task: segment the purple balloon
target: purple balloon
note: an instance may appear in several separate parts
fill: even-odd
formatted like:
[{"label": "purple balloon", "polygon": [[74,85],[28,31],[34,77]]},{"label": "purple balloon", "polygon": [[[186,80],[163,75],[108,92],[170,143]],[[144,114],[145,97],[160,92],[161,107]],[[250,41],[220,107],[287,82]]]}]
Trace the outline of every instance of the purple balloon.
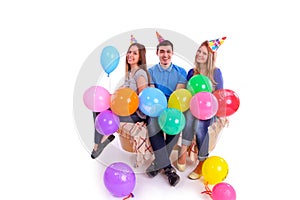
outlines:
[{"label": "purple balloon", "polygon": [[97,116],[95,120],[95,128],[100,134],[105,135],[110,135],[117,131],[119,127],[120,121],[118,116],[111,111],[110,110],[106,110],[97,115]]},{"label": "purple balloon", "polygon": [[107,167],[104,173],[104,182],[105,186],[112,195],[116,197],[122,197],[127,196],[132,193],[133,190],[135,186],[136,181],[136,177],[134,172],[131,168],[131,167],[124,163],[120,162],[117,162],[112,164]]}]

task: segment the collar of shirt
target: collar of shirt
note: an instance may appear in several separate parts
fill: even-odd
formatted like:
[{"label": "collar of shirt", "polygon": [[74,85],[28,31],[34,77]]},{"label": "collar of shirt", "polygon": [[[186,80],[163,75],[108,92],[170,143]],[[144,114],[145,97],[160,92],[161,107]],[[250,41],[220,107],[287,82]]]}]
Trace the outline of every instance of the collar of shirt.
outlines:
[{"label": "collar of shirt", "polygon": [[169,67],[166,69],[161,66],[159,62],[158,67],[161,72],[166,70],[170,72],[171,71],[173,67],[173,63],[171,63]]}]

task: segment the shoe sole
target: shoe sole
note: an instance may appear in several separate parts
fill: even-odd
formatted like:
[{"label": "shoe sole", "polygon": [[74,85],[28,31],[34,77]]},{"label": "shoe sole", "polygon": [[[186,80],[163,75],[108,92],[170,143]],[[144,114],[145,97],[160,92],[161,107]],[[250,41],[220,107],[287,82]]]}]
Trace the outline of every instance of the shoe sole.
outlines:
[{"label": "shoe sole", "polygon": [[200,174],[198,174],[194,172],[193,172],[189,174],[188,177],[189,179],[194,180],[200,179],[202,175]]},{"label": "shoe sole", "polygon": [[173,187],[177,185],[179,183],[180,179],[179,177],[176,182],[172,184],[169,182],[172,187],[173,185]]},{"label": "shoe sole", "polygon": [[151,178],[152,178],[158,175],[161,171],[161,170],[162,169],[158,170],[157,171],[154,176],[153,174],[152,176],[151,172],[146,172],[147,175]]}]

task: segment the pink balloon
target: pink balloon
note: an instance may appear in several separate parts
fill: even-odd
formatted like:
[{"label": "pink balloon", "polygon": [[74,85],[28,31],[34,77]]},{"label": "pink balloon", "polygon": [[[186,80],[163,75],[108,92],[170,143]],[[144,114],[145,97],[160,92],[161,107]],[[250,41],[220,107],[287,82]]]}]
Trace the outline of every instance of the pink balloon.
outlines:
[{"label": "pink balloon", "polygon": [[110,135],[117,131],[119,127],[120,123],[119,117],[111,111],[110,110],[106,110],[97,115],[97,116],[95,120],[95,128],[100,134],[105,135]]},{"label": "pink balloon", "polygon": [[216,98],[212,93],[208,92],[199,92],[193,96],[190,102],[190,109],[192,114],[197,118],[202,120],[206,120],[212,118],[216,113],[218,109],[218,102]]},{"label": "pink balloon", "polygon": [[234,189],[230,184],[223,182],[222,182],[215,185],[212,190],[212,199],[215,200],[236,200],[236,193]]},{"label": "pink balloon", "polygon": [[89,109],[95,112],[101,112],[108,109],[110,106],[110,94],[104,87],[100,86],[92,86],[85,91],[83,97],[84,103],[88,109]]}]

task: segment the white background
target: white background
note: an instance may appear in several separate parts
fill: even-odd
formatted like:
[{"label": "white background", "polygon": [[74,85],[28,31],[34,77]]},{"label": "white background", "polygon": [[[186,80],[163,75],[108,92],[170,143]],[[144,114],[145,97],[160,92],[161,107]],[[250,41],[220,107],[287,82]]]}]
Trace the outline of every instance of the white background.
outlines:
[{"label": "white background", "polygon": [[[91,159],[89,153],[81,142],[74,123],[72,106],[74,85],[82,64],[90,53],[100,44],[119,33],[141,28],[162,28],[176,31],[200,43],[205,40],[227,36],[228,38],[219,50],[218,65],[222,70],[226,86],[239,94],[241,102],[240,109],[230,119],[230,126],[224,132],[213,154],[223,157],[229,163],[229,174],[225,181],[231,184],[236,190],[238,199],[294,199],[298,197],[299,164],[297,151],[299,153],[297,121],[299,111],[298,78],[296,71],[299,64],[299,30],[297,22],[299,16],[296,1],[196,1],[184,1],[179,4],[174,1],[114,1],[30,1],[12,1],[0,3],[0,61],[1,101],[0,180],[1,186],[0,199],[114,199],[104,187],[102,177],[105,167],[96,161]],[[181,183],[174,188],[169,186],[163,176],[150,179],[143,175],[138,175],[134,194],[136,199],[182,199],[188,197],[192,199],[209,199],[200,193],[204,190],[201,182],[192,182],[186,178],[187,172],[181,174]]]}]

